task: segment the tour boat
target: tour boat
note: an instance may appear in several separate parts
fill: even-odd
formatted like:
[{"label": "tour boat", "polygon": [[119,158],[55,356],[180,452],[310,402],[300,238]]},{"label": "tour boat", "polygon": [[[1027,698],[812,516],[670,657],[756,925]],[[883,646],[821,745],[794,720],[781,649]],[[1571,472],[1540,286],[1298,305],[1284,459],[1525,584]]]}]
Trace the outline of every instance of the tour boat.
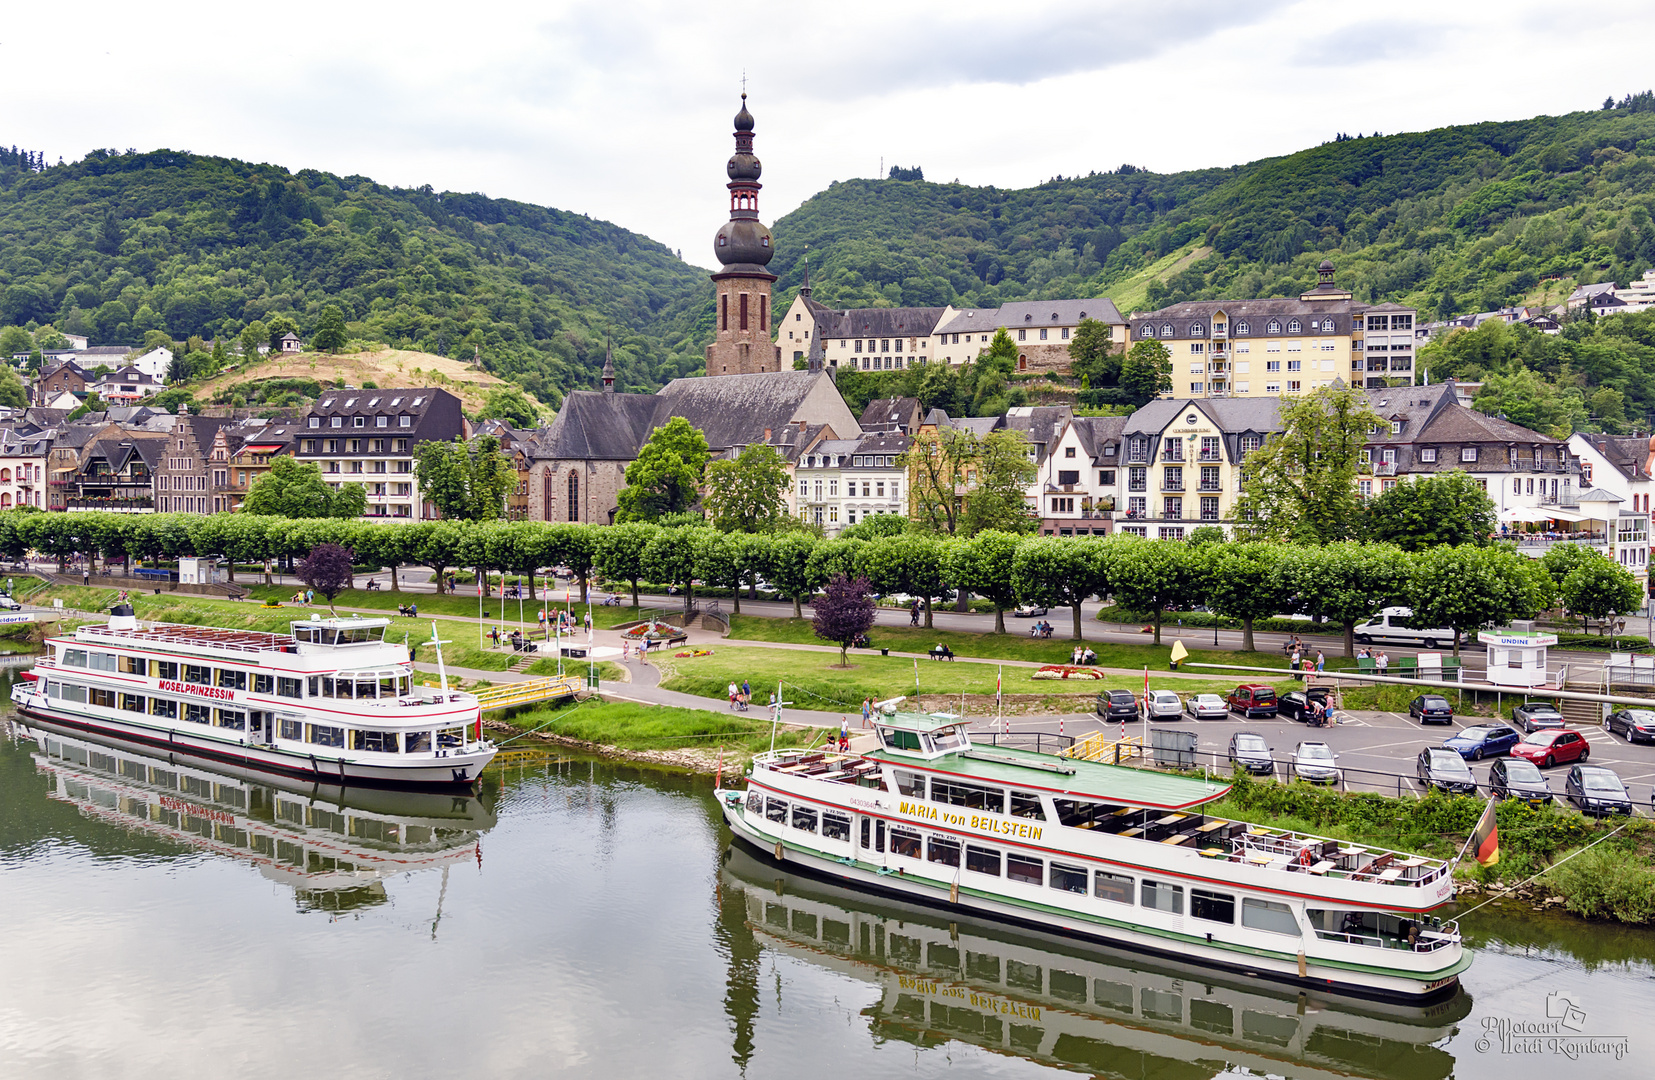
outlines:
[{"label": "tour boat", "polygon": [[[746,927],[757,942],[801,963],[821,967],[873,986],[878,997],[858,1007],[877,1039],[933,1047],[939,1038],[955,1039],[995,1052],[1091,1074],[1122,1075],[1121,1061],[1131,1060],[1133,1075],[1191,1076],[1190,1062],[1223,1060],[1232,1075],[1385,1080],[1446,1080],[1454,1071],[1454,1057],[1440,1047],[1472,1009],[1469,994],[1417,1005],[1334,998],[1212,972],[1193,964],[1143,958],[1113,948],[1063,940],[955,912],[939,913],[913,902],[871,897],[849,887],[776,871],[742,849],[732,849],[721,876],[727,892],[738,898]],[[747,952],[732,950],[732,966],[752,963]]]},{"label": "tour boat", "polygon": [[46,655],[11,690],[19,713],[33,720],[124,740],[200,759],[324,783],[443,786],[472,784],[495,754],[494,743],[483,738],[476,696],[448,690],[444,673],[441,689],[414,686],[407,648],[383,640],[388,618],[315,618],[291,623],[289,634],[174,624],[139,625],[130,605],[115,606],[107,624],[78,627],[73,636],[48,639]]},{"label": "tour boat", "polygon": [[786,750],[756,756],[743,789],[719,790],[721,810],[736,837],[783,865],[868,889],[1039,929],[1328,993],[1410,1003],[1450,996],[1470,961],[1456,925],[1429,916],[1454,896],[1450,863],[1295,832],[1257,827],[1204,814],[1201,808],[1225,796],[1229,785],[1212,780],[996,746],[974,747],[966,720],[949,714],[896,714],[876,718],[878,748],[859,754]]}]

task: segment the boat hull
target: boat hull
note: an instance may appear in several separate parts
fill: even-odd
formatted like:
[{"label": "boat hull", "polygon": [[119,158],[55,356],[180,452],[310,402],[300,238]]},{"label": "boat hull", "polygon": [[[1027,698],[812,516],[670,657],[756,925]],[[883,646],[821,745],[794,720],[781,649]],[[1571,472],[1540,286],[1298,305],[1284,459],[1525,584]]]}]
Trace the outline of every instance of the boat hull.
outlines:
[{"label": "boat hull", "polygon": [[189,733],[128,724],[116,720],[79,716],[16,702],[17,712],[33,725],[72,734],[88,734],[155,751],[163,751],[173,758],[234,767],[256,773],[340,786],[396,787],[424,790],[464,788],[471,787],[495,753],[494,748],[424,761],[387,765],[292,751],[255,744],[230,743],[220,740],[192,737]]},{"label": "boat hull", "polygon": [[864,863],[851,863],[762,833],[748,824],[743,809],[744,792],[718,792],[721,811],[736,840],[765,862],[799,873],[942,910],[963,911],[1029,930],[1196,965],[1253,979],[1266,979],[1303,990],[1373,1001],[1418,1005],[1448,999],[1459,990],[1459,973],[1469,966],[1470,957],[1462,954],[1440,971],[1422,976],[1405,972],[1353,972],[1307,959],[1302,968],[1296,956],[1249,955],[1238,963],[1236,950],[1183,939],[1171,944],[1164,937],[1117,926],[1094,926],[1078,915],[1061,921],[1035,917],[1021,905],[961,890],[954,895],[936,883],[888,872]]}]

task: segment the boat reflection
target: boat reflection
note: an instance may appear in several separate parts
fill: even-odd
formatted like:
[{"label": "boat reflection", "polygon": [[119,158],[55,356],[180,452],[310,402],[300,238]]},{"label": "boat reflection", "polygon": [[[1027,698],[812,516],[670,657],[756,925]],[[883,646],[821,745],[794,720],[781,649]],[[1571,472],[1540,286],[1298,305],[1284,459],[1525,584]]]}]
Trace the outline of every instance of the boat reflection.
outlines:
[{"label": "boat reflection", "polygon": [[300,911],[345,911],[386,902],[385,879],[397,874],[446,866],[475,857],[480,836],[497,822],[493,811],[475,796],[285,782],[263,774],[223,767],[209,769],[196,761],[143,752],[122,742],[106,741],[36,723],[13,722],[13,735],[33,741],[35,768],[54,782],[49,797],[74,805],[86,816],[252,864],[266,877],[293,889]]},{"label": "boat reflection", "polygon": [[731,844],[721,879],[724,888],[740,891],[747,928],[757,943],[880,987],[880,1001],[865,1010],[876,1038],[929,1046],[957,1039],[990,1050],[1102,1076],[1205,1079],[1229,1071],[1300,1078],[1361,1076],[1378,1080],[1437,1080],[1454,1074],[1454,1058],[1439,1046],[1471,1010],[1468,994],[1418,1008],[1287,993],[1267,982],[1216,981],[1211,970],[1154,964],[1140,957],[947,915],[790,874]]}]

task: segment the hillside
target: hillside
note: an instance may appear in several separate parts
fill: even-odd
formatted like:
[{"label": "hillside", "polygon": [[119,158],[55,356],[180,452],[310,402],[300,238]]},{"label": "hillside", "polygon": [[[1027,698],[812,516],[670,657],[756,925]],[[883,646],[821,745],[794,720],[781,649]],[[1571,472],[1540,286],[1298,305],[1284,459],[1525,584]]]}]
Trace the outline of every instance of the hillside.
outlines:
[{"label": "hillside", "polygon": [[519,382],[536,395],[594,386],[603,361],[605,332],[613,332],[619,386],[651,389],[703,365],[697,319],[710,316],[711,289],[704,272],[685,264],[661,244],[613,225],[576,214],[478,195],[390,188],[360,176],[343,177],[164,150],[143,154],[96,151],[78,163],[48,167],[27,152],[0,153],[0,325],[46,322],[101,343],[133,343],[154,329],[176,338],[234,336],[249,322],[286,314],[307,334],[327,302],[342,306],[351,338],[469,360],[477,350],[487,371]]},{"label": "hillside", "polygon": [[227,372],[190,387],[197,401],[220,405],[232,404],[237,394],[248,404],[268,404],[273,392],[291,394],[307,402],[318,395],[314,387],[300,385],[311,381],[324,388],[339,385],[363,387],[370,383],[379,388],[441,387],[460,398],[467,413],[478,413],[493,388],[506,384],[502,379],[467,362],[422,352],[381,348],[375,350],[336,354],[308,353],[270,356],[252,363],[244,363]]}]

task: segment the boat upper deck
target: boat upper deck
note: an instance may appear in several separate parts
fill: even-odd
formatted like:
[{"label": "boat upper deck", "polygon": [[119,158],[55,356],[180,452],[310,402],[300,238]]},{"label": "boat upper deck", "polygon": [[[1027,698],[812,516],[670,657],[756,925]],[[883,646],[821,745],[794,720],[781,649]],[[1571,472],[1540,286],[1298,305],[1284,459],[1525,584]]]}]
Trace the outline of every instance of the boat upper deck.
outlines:
[{"label": "boat upper deck", "polygon": [[76,641],[94,641],[133,646],[164,645],[179,645],[243,653],[296,652],[298,644],[294,636],[261,631],[216,628],[185,624],[156,624],[147,628],[117,629],[106,625],[81,627],[76,632]]}]

